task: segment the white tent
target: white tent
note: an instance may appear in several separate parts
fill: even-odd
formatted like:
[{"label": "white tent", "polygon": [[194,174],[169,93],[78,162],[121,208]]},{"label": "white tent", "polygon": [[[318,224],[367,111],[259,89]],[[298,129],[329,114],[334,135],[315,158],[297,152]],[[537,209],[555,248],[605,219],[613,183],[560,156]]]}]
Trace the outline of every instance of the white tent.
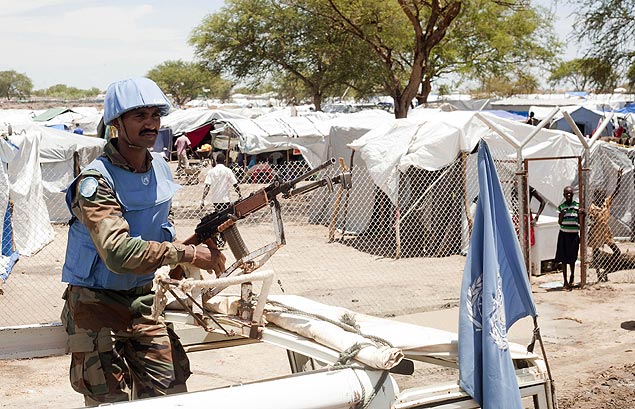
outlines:
[{"label": "white tent", "polygon": [[326,147],[325,142],[329,137],[332,127],[345,124],[349,121],[353,123],[375,123],[368,118],[393,118],[387,112],[380,110],[373,111],[363,111],[353,114],[332,114],[314,113],[297,116],[282,117],[276,116],[265,116],[254,119],[239,119],[233,118],[220,121],[228,127],[219,131],[219,147],[227,147],[227,128],[232,130],[231,134],[242,153],[254,154],[292,149],[297,149],[311,166],[315,166],[326,160],[324,156]]},{"label": "white tent", "polygon": [[83,136],[51,128],[41,127],[42,139],[40,147],[40,163],[44,197],[49,213],[50,222],[65,222],[69,220],[71,215],[66,206],[64,192],[66,188],[80,170],[101,154],[107,141],[95,137]]},{"label": "white tent", "polygon": [[[54,238],[54,232],[49,222],[48,211],[43,196],[43,186],[39,164],[40,156],[39,150],[42,136],[41,132],[31,131],[24,131],[16,126],[19,130],[8,137],[9,142],[18,147],[17,153],[7,162],[8,197],[4,197],[0,204],[6,209],[5,199],[13,201],[13,211],[11,219],[15,246],[21,255],[29,256],[39,251]],[[37,214],[41,217],[32,217]]]},{"label": "white tent", "polygon": [[[477,194],[477,188],[475,155],[470,155],[480,139],[486,139],[496,162],[501,181],[509,193],[516,178],[516,149],[479,119],[480,115],[519,143],[524,142],[536,127],[504,119],[492,114],[468,112],[441,112],[433,110],[418,110],[410,118],[389,121],[380,125],[373,125],[370,130],[346,145],[355,151],[352,199],[347,205],[357,208],[338,223],[338,228],[363,235],[373,233],[386,235],[383,239],[389,239],[397,221],[417,228],[409,233],[414,237],[429,236],[429,246],[436,250],[425,255],[448,255],[460,248],[460,239],[466,217],[465,203],[470,203]],[[544,215],[555,215],[555,208],[562,200],[562,189],[568,185],[578,186],[577,160],[531,160],[527,180],[549,201]],[[524,146],[523,153],[525,159],[556,157],[575,157],[583,154],[582,144],[574,135],[566,132],[542,129]],[[621,153],[615,160],[616,166],[632,169],[627,154]],[[336,156],[350,157],[332,138],[326,144],[334,151],[340,151]],[[361,133],[359,128],[348,134],[343,128],[339,140]],[[630,199],[634,196],[632,186],[625,181],[624,190]],[[371,179],[374,189],[357,190],[367,185],[366,179]],[[630,224],[631,215],[624,213],[624,223]],[[606,150],[604,143],[598,143],[597,152]],[[328,222],[322,217],[313,220],[322,223]],[[407,218],[417,218],[415,224]],[[591,160],[598,154],[593,151]],[[323,209],[317,216],[326,213]]]},{"label": "white tent", "polygon": [[[369,132],[349,145],[358,152],[368,167],[371,176],[375,183],[386,193],[393,203],[397,203],[399,175],[412,167],[428,170],[439,170],[453,162],[461,152],[471,152],[482,137],[486,139],[493,153],[499,155],[498,159],[515,160],[516,154],[515,149],[488,127],[471,112],[453,111],[455,112],[427,112],[423,115],[395,121],[388,131],[381,129]],[[568,133],[543,129],[525,146],[525,158],[582,155],[582,146],[575,136]],[[567,166],[563,168],[532,172],[529,176],[529,183],[534,186],[546,186],[540,191],[549,199],[554,202],[558,201],[562,193],[562,187],[574,181],[575,175]],[[511,135],[520,143],[536,128],[486,113],[480,114]]]},{"label": "white tent", "polygon": [[70,215],[64,203],[62,191],[74,177],[76,169],[84,166],[101,153],[106,142],[100,139],[77,135],[36,124],[23,112],[19,113],[8,111],[0,111],[0,121],[3,125],[3,130],[7,133],[10,124],[11,132],[7,139],[19,149],[8,158],[3,159],[6,164],[5,176],[9,187],[7,196],[0,197],[0,204],[6,209],[6,201],[10,200],[14,203],[12,218],[13,235],[16,247],[20,254],[28,256],[37,252],[53,239],[54,233],[50,221],[68,221]]},{"label": "white tent", "polygon": [[181,109],[172,111],[166,116],[161,119],[161,126],[165,128],[170,128],[174,134],[180,134],[193,131],[213,122],[224,119],[237,118],[246,118],[244,116],[218,110],[212,110],[205,108],[192,108],[190,109]]}]

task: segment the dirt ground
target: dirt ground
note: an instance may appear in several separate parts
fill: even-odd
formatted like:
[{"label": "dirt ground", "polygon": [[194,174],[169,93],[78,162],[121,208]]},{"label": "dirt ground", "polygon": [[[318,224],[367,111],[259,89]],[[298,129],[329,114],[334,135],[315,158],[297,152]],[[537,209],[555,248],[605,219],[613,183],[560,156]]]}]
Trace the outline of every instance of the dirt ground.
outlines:
[{"label": "dirt ground", "polygon": [[[594,283],[594,273],[589,274],[589,285],[566,292],[553,286],[562,279],[560,274],[553,273],[533,278],[532,290],[539,314],[538,320],[555,384],[560,409],[618,409],[635,407],[635,311],[633,307],[635,296],[635,271],[614,272],[607,283]],[[69,356],[24,360],[0,360],[0,374],[3,380],[0,390],[0,408],[51,408],[82,407],[82,398],[69,387],[67,376]],[[190,391],[250,381],[259,371],[270,377],[288,373],[285,352],[260,344],[227,349],[191,353],[194,374],[189,382]],[[432,381],[453,371],[423,368],[410,377],[400,376],[397,381],[402,389]],[[456,331],[456,321],[440,318],[433,313],[396,317],[396,319]],[[527,318],[514,325],[509,338],[516,343],[529,344],[532,325]],[[454,308],[446,313],[455,314]]]}]

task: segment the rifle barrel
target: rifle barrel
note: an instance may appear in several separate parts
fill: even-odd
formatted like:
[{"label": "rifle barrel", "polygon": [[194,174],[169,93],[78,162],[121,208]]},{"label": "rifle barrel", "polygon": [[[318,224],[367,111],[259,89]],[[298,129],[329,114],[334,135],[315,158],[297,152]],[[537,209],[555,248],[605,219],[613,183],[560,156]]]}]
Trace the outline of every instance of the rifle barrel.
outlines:
[{"label": "rifle barrel", "polygon": [[335,164],[335,158],[331,158],[316,167],[305,173],[290,181],[285,183],[286,185],[291,187],[295,186],[299,182],[304,180],[318,172],[326,168]]}]

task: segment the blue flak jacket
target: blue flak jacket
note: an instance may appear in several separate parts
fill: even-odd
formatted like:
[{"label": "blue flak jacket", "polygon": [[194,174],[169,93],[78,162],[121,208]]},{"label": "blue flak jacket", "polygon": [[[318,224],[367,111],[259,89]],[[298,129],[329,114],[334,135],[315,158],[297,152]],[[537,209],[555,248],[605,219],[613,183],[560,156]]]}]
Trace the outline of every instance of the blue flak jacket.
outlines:
[{"label": "blue flak jacket", "polygon": [[[147,241],[172,242],[175,238],[175,231],[168,219],[172,198],[180,186],[172,181],[172,177],[168,166],[159,154],[152,153],[153,157],[151,169],[143,173],[134,173],[116,166],[103,156],[98,158],[85,168],[98,171],[112,188],[123,210],[123,216],[129,224],[131,237]],[[78,219],[69,228],[66,259],[62,272],[62,281],[74,285],[98,289],[127,290],[144,285],[152,281],[154,273],[140,275],[116,273],[108,269],[98,254],[87,229]],[[66,194],[66,203],[70,210],[79,177],[69,184]]]}]

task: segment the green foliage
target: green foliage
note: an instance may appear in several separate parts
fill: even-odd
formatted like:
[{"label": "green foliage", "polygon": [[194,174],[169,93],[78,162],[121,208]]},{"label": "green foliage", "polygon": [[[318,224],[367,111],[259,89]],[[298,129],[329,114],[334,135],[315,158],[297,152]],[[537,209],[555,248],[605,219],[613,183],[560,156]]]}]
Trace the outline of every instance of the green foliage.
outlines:
[{"label": "green foliage", "polygon": [[553,86],[560,85],[571,85],[575,90],[582,91],[611,92],[615,87],[619,77],[618,73],[614,70],[611,64],[598,58],[580,58],[560,63],[552,72],[549,81]]},{"label": "green foliage", "polygon": [[635,63],[634,63],[629,66],[629,67],[626,73],[626,79],[631,92],[635,89]]},{"label": "green foliage", "polygon": [[32,94],[41,97],[55,98],[67,100],[77,100],[79,99],[95,97],[101,93],[99,89],[95,87],[85,90],[74,87],[70,87],[64,84],[57,84],[42,90],[36,90]]},{"label": "green foliage", "polygon": [[615,62],[623,58],[632,58],[631,52],[635,46],[635,41],[630,28],[635,17],[635,0],[599,0],[590,2],[581,0],[570,0],[570,2],[577,5],[575,30],[579,40],[587,41],[591,44],[588,50],[589,54],[603,60]]},{"label": "green foliage", "polygon": [[[610,80],[600,81],[607,84],[612,82],[612,76],[617,74],[618,78],[615,82],[619,84],[619,78],[624,77],[630,82],[633,75],[631,68],[635,61],[635,39],[632,34],[632,24],[635,17],[635,0],[599,0],[595,1],[569,0],[569,2],[576,5],[576,21],[574,25],[575,32],[580,43],[585,43],[589,44],[585,57],[601,62],[607,67],[612,67]],[[605,84],[600,88],[608,90]]]},{"label": "green foliage", "polygon": [[[242,82],[273,80],[282,94],[296,102],[310,95],[318,110],[323,98],[350,95],[365,97],[379,94],[393,96],[396,117],[406,117],[411,102],[423,83],[423,93],[427,95],[434,79],[457,73],[464,77],[480,79],[505,76],[530,70],[535,67],[548,68],[561,48],[553,33],[550,16],[543,10],[530,9],[525,0],[228,0],[219,12],[206,16],[193,32],[190,40],[201,63],[211,70],[229,74]],[[521,75],[509,79],[515,83],[529,85]]]},{"label": "green foliage", "polygon": [[[537,69],[550,68],[557,60],[557,56],[562,48],[553,31],[552,18],[546,10],[540,7],[528,8],[520,2],[464,1],[460,15],[441,43],[433,49],[430,64],[425,74],[424,81],[429,81],[452,74],[456,74],[465,79],[473,79],[491,82],[491,78],[507,78],[506,83],[521,83],[525,80],[520,76],[510,77],[511,73],[528,72]],[[510,85],[509,90],[516,88]]]},{"label": "green foliage", "polygon": [[424,74],[430,65],[431,50],[444,38],[461,9],[463,1],[409,0],[388,0],[384,1],[362,0],[328,0],[331,10],[330,14],[325,12],[323,17],[330,20],[332,25],[341,25],[349,34],[354,36],[367,45],[373,53],[368,55],[369,62],[368,66],[373,74],[371,78],[376,79],[384,94],[392,96],[394,103],[394,111],[397,118],[406,117],[410,105],[422,82]]},{"label": "green foliage", "polygon": [[481,88],[473,91],[477,98],[504,97],[508,97],[519,94],[531,94],[538,90],[538,79],[532,75],[525,72],[516,71],[505,75],[490,76],[481,80]]},{"label": "green foliage", "polygon": [[18,73],[13,70],[8,71],[0,71],[0,96],[10,100],[14,98],[24,98],[30,96],[33,86],[31,79],[24,74]]},{"label": "green foliage", "polygon": [[309,92],[317,109],[320,109],[322,98],[340,93],[349,84],[361,76],[356,67],[366,59],[369,50],[339,27],[331,24],[318,14],[319,1],[306,0],[297,2],[272,0],[228,0],[225,7],[217,13],[207,16],[194,30],[190,40],[201,62],[212,71],[226,73],[241,80],[262,81],[273,76],[286,79],[281,84],[293,78]]},{"label": "green foliage", "polygon": [[176,105],[182,105],[200,96],[209,98],[213,97],[218,98],[224,101],[228,99],[233,85],[231,82],[221,79],[219,75],[211,73],[195,63],[178,60],[174,61],[166,61],[153,68],[147,73],[147,77],[153,80],[165,93],[170,95]]}]

